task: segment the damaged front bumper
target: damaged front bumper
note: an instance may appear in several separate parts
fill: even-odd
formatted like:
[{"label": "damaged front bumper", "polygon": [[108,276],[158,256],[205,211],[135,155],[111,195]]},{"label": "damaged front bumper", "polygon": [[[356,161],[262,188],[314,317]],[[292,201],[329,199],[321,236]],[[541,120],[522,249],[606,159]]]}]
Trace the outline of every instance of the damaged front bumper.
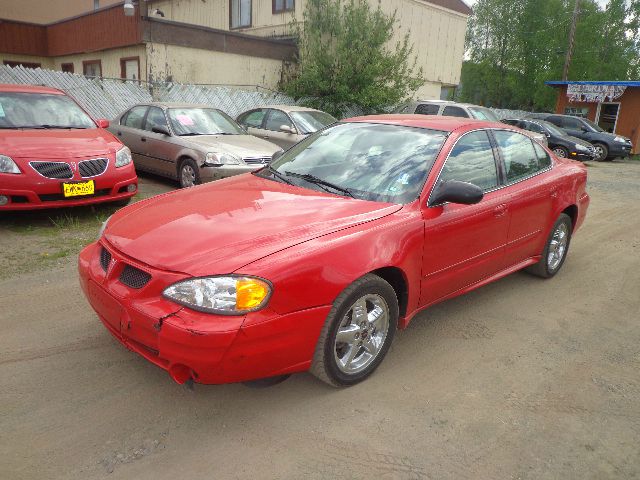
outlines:
[{"label": "damaged front bumper", "polygon": [[[80,284],[89,302],[107,329],[125,346],[168,372],[176,382],[181,383],[191,379],[198,383],[213,384],[238,382],[304,371],[309,368],[320,329],[331,307],[319,307],[284,315],[266,309],[243,316],[221,316],[197,312],[176,304],[162,297],[162,291],[169,285],[189,277],[185,274],[158,270],[124,256],[102,240],[90,245],[81,252],[79,258]],[[139,288],[131,288],[124,274],[126,268],[131,275],[131,268],[147,274],[148,283]]]}]

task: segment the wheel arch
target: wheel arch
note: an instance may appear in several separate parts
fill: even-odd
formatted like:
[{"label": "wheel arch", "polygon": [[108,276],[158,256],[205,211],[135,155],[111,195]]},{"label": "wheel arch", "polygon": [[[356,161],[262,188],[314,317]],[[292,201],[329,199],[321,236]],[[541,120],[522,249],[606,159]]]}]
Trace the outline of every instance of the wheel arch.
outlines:
[{"label": "wheel arch", "polygon": [[578,209],[577,205],[573,204],[566,207],[561,213],[563,213],[567,214],[570,218],[572,222],[572,230],[575,230],[576,225],[578,217]]},{"label": "wheel arch", "polygon": [[391,285],[395,292],[398,300],[399,312],[399,323],[403,323],[400,320],[406,317],[408,304],[408,281],[405,272],[400,268],[392,266],[384,267],[371,271],[370,273],[378,276]]}]

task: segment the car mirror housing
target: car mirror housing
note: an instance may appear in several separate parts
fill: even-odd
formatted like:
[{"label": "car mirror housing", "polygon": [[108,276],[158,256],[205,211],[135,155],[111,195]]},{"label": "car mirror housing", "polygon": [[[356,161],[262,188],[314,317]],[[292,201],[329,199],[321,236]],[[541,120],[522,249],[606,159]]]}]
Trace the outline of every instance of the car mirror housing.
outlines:
[{"label": "car mirror housing", "polygon": [[153,127],[152,128],[152,132],[169,136],[171,135],[169,131],[165,126],[157,125]]},{"label": "car mirror housing", "polygon": [[470,183],[453,180],[446,181],[438,185],[435,190],[430,202],[432,206],[439,205],[447,202],[459,204],[470,205],[479,203],[484,198],[484,191],[479,187]]},{"label": "car mirror housing", "polygon": [[96,119],[96,124],[98,127],[99,128],[106,129],[108,128],[110,124],[109,120],[105,119],[98,119],[97,121]]}]

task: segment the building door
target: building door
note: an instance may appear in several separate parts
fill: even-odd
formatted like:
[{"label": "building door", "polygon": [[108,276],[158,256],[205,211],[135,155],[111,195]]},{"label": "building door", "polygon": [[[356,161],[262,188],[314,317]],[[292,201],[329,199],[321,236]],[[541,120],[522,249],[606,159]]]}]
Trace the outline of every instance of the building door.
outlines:
[{"label": "building door", "polygon": [[620,108],[620,103],[602,103],[598,105],[597,120],[598,125],[606,131],[610,133],[615,133],[615,128],[616,126]]}]

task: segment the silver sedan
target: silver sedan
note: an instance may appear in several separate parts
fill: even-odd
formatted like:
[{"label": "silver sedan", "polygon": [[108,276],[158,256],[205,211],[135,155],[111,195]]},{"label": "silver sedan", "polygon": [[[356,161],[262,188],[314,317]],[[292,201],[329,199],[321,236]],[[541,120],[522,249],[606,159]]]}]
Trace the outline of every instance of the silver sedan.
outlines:
[{"label": "silver sedan", "polygon": [[151,103],[135,105],[113,120],[109,130],[131,149],[136,169],[162,175],[179,181],[182,187],[189,187],[197,184],[259,169],[270,162],[274,154],[283,151],[279,146],[249,134],[230,117],[220,110],[204,105]]}]

